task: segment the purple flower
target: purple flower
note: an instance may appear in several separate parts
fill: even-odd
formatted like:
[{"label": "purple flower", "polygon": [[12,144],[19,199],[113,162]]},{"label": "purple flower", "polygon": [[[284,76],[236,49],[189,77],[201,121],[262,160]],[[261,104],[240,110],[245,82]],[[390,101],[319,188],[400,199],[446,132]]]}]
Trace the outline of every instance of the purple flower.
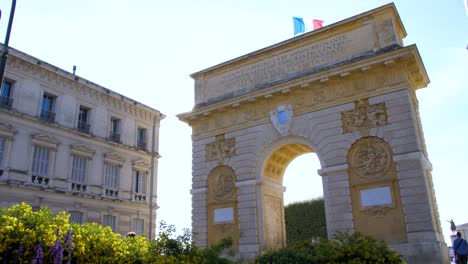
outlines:
[{"label": "purple flower", "polygon": [[16,258],[16,262],[19,262],[22,258],[24,254],[25,250],[26,249],[24,245],[20,245]]},{"label": "purple flower", "polygon": [[43,264],[44,258],[43,252],[42,249],[42,243],[39,243],[36,248],[36,250],[33,256],[32,260],[32,264]]},{"label": "purple flower", "polygon": [[67,264],[70,264],[71,262],[71,257],[73,249],[72,244],[72,239],[71,232],[70,228],[67,232],[64,243],[64,247],[68,247],[68,257]]}]

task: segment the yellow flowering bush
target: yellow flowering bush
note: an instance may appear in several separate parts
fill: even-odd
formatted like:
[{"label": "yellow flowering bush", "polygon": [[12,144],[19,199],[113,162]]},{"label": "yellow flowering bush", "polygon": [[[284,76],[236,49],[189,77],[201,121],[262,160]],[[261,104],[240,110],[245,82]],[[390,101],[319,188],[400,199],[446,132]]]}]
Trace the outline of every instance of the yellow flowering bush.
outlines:
[{"label": "yellow flowering bush", "polygon": [[[57,239],[56,230],[68,230],[69,226],[68,222],[69,216],[64,213],[60,213],[54,216],[52,212],[46,208],[43,208],[37,212],[33,212],[31,207],[25,203],[21,203],[8,208],[4,208],[0,209],[0,254],[0,260],[4,261],[5,256],[14,256],[17,263],[30,263],[30,260],[38,244],[42,244],[44,255],[48,254],[50,248],[53,246]],[[65,237],[65,232],[63,232],[62,241]]]},{"label": "yellow flowering bush", "polygon": [[103,227],[98,223],[69,224],[69,214],[62,212],[55,214],[47,208],[42,208],[37,212],[32,211],[32,207],[23,202],[9,208],[0,208],[0,263],[84,263],[129,263],[142,264],[147,263],[165,264],[179,263],[202,264],[217,263],[232,263],[220,257],[221,253],[233,243],[229,240],[225,240],[221,244],[208,249],[199,249],[192,242],[191,232],[187,230],[181,235],[174,237],[175,227],[161,221],[160,232],[155,240],[148,241],[144,236],[124,237],[113,232],[110,227]]}]

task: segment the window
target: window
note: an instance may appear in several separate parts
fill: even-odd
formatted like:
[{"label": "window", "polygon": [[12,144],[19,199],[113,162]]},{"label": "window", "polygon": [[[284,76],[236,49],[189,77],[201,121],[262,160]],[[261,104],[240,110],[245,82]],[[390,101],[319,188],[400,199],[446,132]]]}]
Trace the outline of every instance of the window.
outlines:
[{"label": "window", "polygon": [[69,222],[71,223],[75,223],[82,224],[83,222],[83,214],[82,212],[74,211],[69,211],[70,217]]},{"label": "window", "polygon": [[72,167],[71,177],[72,185],[72,191],[77,192],[82,192],[86,191],[86,179],[87,165],[88,159],[83,157],[77,156],[73,156]]},{"label": "window", "polygon": [[134,218],[133,224],[133,228],[134,232],[138,235],[140,235],[144,233],[144,219],[136,218]]},{"label": "window", "polygon": [[5,138],[0,137],[0,166],[2,163],[3,157],[5,152],[6,140]]},{"label": "window", "polygon": [[120,167],[117,165],[109,163],[105,163],[104,183],[105,191],[106,196],[115,197],[119,196],[118,195],[118,188],[120,171]]},{"label": "window", "polygon": [[4,80],[1,88],[0,95],[0,107],[6,108],[10,109],[12,105],[13,101],[12,96],[12,89],[13,83],[9,81]]},{"label": "window", "polygon": [[50,155],[50,150],[46,148],[35,146],[34,148],[33,157],[32,170],[32,174],[36,176],[48,176],[48,171]]},{"label": "window", "polygon": [[144,150],[142,151],[147,151],[147,129],[145,128],[140,128],[140,126],[137,130],[137,149]]},{"label": "window", "polygon": [[87,133],[91,132],[90,131],[89,116],[90,109],[82,106],[80,106],[78,120],[77,129],[82,132]]},{"label": "window", "polygon": [[143,172],[137,170],[135,173],[135,179],[134,192],[135,192],[134,196],[134,200],[139,201],[146,201],[146,197],[147,179],[147,173]]},{"label": "window", "polygon": [[48,171],[49,163],[51,152],[49,149],[41,147],[35,146],[33,151],[32,168],[32,179],[31,179],[33,184],[45,187],[47,186],[49,182],[48,175]]},{"label": "window", "polygon": [[51,123],[55,121],[54,105],[55,103],[55,96],[47,94],[45,94],[44,93],[41,107],[41,111],[40,118],[45,121]]},{"label": "window", "polygon": [[121,120],[113,117],[111,119],[111,123],[110,140],[112,141],[120,143],[120,126]]},{"label": "window", "polygon": [[115,231],[116,223],[116,216],[110,215],[104,215],[103,220],[103,225],[104,227],[108,226],[111,227],[112,231]]}]

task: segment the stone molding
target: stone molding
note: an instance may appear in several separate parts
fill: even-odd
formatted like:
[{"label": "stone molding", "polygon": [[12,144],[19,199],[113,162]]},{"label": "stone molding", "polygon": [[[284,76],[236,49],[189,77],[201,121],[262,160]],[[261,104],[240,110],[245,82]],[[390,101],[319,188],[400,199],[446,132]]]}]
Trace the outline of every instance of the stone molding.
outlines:
[{"label": "stone molding", "polygon": [[81,144],[76,144],[78,145],[71,145],[70,148],[71,154],[85,157],[91,159],[92,159],[96,151],[85,145]]},{"label": "stone molding", "polygon": [[104,158],[105,162],[107,162],[121,166],[124,164],[125,160],[125,159],[115,152],[109,152],[111,153],[106,153],[104,154]]},{"label": "stone molding", "polygon": [[208,192],[208,188],[206,187],[203,187],[199,188],[191,189],[190,192],[191,195],[199,194],[203,194]]},{"label": "stone molding", "polygon": [[0,121],[0,136],[5,137],[11,139],[12,139],[14,135],[17,132],[12,125],[5,123],[1,123]]},{"label": "stone molding", "polygon": [[140,171],[149,172],[151,168],[151,164],[148,161],[140,159],[135,161],[134,161],[132,165],[133,165],[133,169],[136,170]]},{"label": "stone molding", "polygon": [[342,172],[346,172],[348,170],[349,166],[348,164],[342,164],[338,165],[327,167],[317,170],[317,173],[321,176],[327,176]]},{"label": "stone molding", "polygon": [[247,186],[253,186],[257,185],[257,181],[255,180],[245,180],[241,181],[237,181],[235,184],[236,187],[239,188]]},{"label": "stone molding", "polygon": [[430,171],[432,171],[432,167],[433,168],[431,163],[428,159],[424,154],[423,152],[418,151],[416,152],[407,153],[395,155],[393,156],[393,160],[396,162],[407,160],[420,160],[424,168]]},{"label": "stone molding", "polygon": [[57,150],[57,146],[61,143],[54,137],[46,134],[37,134],[31,136],[32,138],[32,144],[35,145],[51,149],[55,151]]}]

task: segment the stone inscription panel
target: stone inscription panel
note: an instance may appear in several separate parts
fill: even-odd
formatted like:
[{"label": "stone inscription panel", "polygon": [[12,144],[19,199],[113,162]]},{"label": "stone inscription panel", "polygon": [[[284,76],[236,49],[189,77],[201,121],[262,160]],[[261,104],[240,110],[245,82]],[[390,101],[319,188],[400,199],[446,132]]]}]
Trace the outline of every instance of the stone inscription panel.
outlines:
[{"label": "stone inscription panel", "polygon": [[384,186],[386,187],[381,187],[362,190],[361,191],[361,206],[364,208],[374,206],[391,205],[392,203],[391,188],[388,186]]},{"label": "stone inscription panel", "polygon": [[373,50],[375,41],[375,35],[371,25],[369,24],[345,33],[326,39],[318,41],[304,47],[281,53],[242,67],[213,76],[207,77],[205,84],[206,96],[206,100],[244,89],[250,89],[260,85],[281,80],[291,76],[311,69],[345,60],[357,55]]},{"label": "stone inscription panel", "polygon": [[214,223],[220,223],[233,222],[234,220],[234,208],[232,207],[228,207],[224,208],[214,209]]}]

